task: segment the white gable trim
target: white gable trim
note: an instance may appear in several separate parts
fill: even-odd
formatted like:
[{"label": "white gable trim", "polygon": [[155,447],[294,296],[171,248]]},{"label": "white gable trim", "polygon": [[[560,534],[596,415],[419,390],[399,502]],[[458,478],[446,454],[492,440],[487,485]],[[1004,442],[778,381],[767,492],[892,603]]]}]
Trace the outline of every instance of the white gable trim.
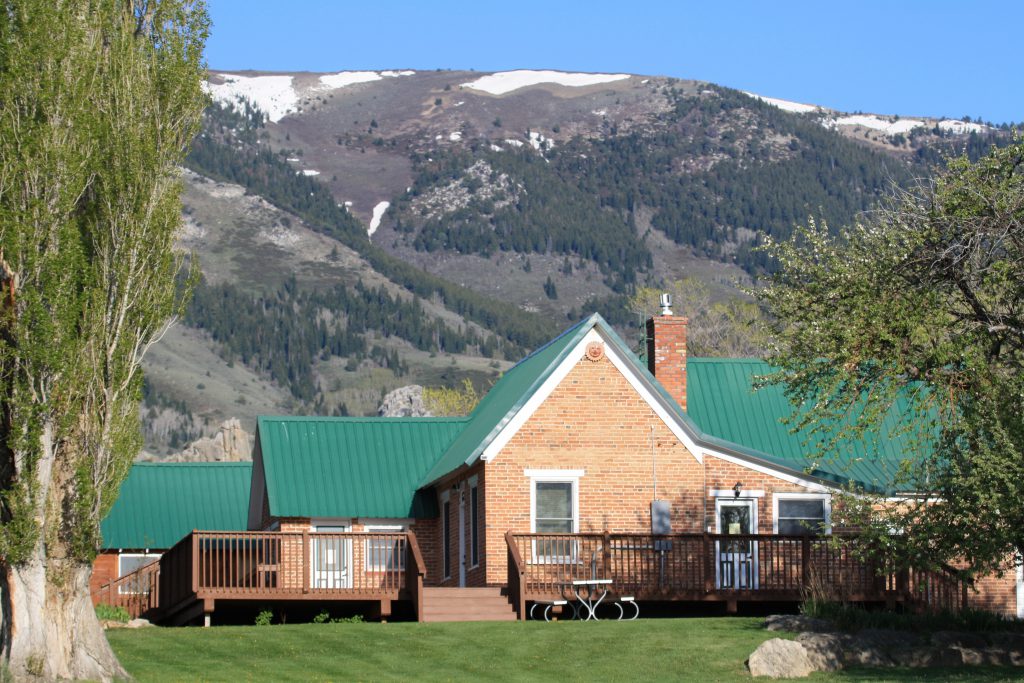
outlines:
[{"label": "white gable trim", "polygon": [[492,461],[576,366],[583,356],[587,344],[594,342],[604,342],[605,355],[668,428],[685,446],[698,462],[702,462],[702,456],[694,441],[635,373],[630,363],[619,355],[612,341],[604,337],[595,326],[578,342],[542,385],[502,429],[488,445],[479,457],[486,462]]}]

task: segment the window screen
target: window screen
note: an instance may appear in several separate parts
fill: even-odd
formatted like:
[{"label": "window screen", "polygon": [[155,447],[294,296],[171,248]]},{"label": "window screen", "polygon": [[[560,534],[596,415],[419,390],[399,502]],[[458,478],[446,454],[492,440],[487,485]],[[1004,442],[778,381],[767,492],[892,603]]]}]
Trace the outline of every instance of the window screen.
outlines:
[{"label": "window screen", "polygon": [[826,528],[825,519],[825,501],[821,499],[778,499],[778,534],[785,535],[820,534],[825,532]]},{"label": "window screen", "polygon": [[573,487],[572,482],[536,482],[536,503],[535,520],[537,533],[570,533],[574,532]]}]

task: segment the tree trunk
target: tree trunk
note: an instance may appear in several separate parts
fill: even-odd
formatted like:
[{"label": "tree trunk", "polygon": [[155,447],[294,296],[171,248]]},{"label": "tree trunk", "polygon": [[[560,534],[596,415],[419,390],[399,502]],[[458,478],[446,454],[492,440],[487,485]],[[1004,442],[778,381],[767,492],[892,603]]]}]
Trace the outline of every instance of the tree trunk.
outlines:
[{"label": "tree trunk", "polygon": [[[16,680],[57,680],[62,679],[107,681],[130,678],[115,656],[96,617],[89,593],[90,566],[76,562],[67,564],[52,560],[43,563],[41,544],[31,562],[15,566],[5,566],[0,581],[0,643],[6,664]],[[49,565],[50,579],[46,576]]]}]

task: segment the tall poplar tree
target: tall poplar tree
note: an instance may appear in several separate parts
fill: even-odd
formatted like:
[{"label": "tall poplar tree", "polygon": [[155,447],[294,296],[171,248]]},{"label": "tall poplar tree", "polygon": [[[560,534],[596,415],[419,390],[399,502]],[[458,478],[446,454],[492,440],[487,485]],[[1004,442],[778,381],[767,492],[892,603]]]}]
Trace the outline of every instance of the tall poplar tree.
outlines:
[{"label": "tall poplar tree", "polygon": [[88,590],[91,565],[100,543],[99,522],[111,506],[140,446],[138,415],[141,357],[178,308],[173,278],[183,263],[172,249],[181,209],[178,165],[197,129],[204,104],[202,51],[209,27],[204,4],[188,0],[0,0],[0,285],[0,519],[0,652],[13,675],[102,680],[125,676],[96,621]]}]

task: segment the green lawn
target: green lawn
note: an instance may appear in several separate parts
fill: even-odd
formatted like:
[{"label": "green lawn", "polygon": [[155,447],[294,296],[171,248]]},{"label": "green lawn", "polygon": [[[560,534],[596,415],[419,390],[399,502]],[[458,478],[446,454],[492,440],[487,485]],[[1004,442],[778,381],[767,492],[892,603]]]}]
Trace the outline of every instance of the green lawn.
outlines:
[{"label": "green lawn", "polygon": [[[107,636],[123,664],[140,681],[239,681],[532,680],[568,681],[581,680],[690,680],[713,681],[750,680],[743,663],[761,641],[779,635],[762,630],[762,618],[695,618],[691,619],[655,619],[626,622],[383,624],[313,624],[257,627],[161,628],[110,631]],[[959,670],[866,670],[814,675],[811,680],[876,681],[1018,681],[1020,671],[974,668]]]}]

